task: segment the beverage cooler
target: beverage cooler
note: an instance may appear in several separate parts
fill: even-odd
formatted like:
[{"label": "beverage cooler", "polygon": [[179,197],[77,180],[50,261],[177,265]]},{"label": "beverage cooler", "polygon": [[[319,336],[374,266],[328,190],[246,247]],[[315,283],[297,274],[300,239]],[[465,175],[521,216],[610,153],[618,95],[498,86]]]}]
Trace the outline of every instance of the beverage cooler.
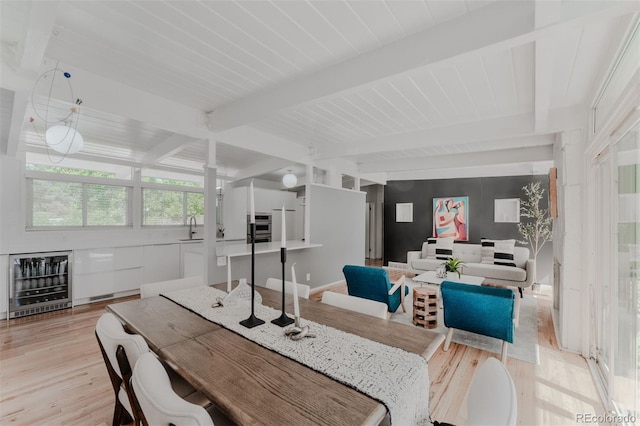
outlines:
[{"label": "beverage cooler", "polygon": [[9,255],[9,274],[10,280],[8,318],[14,318],[61,309],[72,307],[72,294],[71,271],[72,255],[70,250],[63,252],[33,253]]}]

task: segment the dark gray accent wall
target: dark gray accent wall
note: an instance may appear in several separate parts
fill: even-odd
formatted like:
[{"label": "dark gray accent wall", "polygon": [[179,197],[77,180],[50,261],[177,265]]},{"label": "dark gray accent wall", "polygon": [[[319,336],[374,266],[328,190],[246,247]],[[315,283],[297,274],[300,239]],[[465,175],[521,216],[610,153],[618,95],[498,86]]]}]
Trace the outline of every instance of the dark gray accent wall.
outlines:
[{"label": "dark gray accent wall", "polygon": [[[403,181],[387,181],[384,192],[384,242],[383,265],[391,261],[406,262],[406,252],[412,250],[420,250],[424,241],[432,235],[432,212],[433,198],[465,196],[469,196],[469,215],[468,219],[469,243],[480,243],[481,238],[504,239],[521,239],[516,223],[494,223],[494,200],[508,198],[524,198],[522,187],[531,182],[540,181],[547,197],[549,184],[548,175],[528,175],[522,176],[471,178]],[[396,203],[413,203],[413,223],[396,222]],[[545,196],[541,204],[546,208],[548,200]]]}]

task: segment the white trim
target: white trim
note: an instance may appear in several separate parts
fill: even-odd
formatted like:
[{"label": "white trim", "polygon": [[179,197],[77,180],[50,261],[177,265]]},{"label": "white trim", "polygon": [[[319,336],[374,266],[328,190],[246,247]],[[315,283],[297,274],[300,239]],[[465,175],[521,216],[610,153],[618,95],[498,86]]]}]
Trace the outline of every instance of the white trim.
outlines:
[{"label": "white trim", "polygon": [[104,185],[126,187],[133,187],[133,180],[128,180],[80,175],[76,175],[51,172],[35,171],[25,170],[24,177],[27,179],[31,179],[51,181],[58,181],[74,183],[83,183]]}]

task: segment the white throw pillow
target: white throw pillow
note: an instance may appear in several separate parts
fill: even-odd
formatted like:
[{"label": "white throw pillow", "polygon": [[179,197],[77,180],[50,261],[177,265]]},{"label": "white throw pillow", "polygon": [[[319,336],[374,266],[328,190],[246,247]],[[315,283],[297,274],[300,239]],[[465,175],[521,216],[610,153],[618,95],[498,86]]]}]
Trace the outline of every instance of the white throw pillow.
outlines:
[{"label": "white throw pillow", "polygon": [[494,248],[495,244],[493,240],[482,238],[481,241],[481,263],[486,264],[494,264]]},{"label": "white throw pillow", "polygon": [[453,257],[453,251],[454,237],[448,237],[446,238],[437,238],[435,246],[435,258],[439,260],[447,260]]},{"label": "white throw pillow", "polygon": [[429,237],[431,238],[427,238],[427,243],[426,256],[423,257],[425,258],[432,259],[436,259],[436,246],[437,238]]},{"label": "white throw pillow", "polygon": [[[514,260],[515,239],[505,240],[496,240],[482,239],[481,242],[482,247],[481,252],[481,262],[484,263],[516,267]],[[490,262],[490,252],[494,253]]]}]

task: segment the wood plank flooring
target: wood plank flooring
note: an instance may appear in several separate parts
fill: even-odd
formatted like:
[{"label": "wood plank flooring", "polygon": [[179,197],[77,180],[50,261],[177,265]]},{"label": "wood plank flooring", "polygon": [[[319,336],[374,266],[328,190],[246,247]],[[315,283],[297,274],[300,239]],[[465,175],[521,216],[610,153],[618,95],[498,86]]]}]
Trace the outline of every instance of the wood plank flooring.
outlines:
[{"label": "wood plank flooring", "polygon": [[[111,425],[114,399],[108,376],[94,334],[95,323],[104,310],[104,306],[115,301],[107,301],[60,311],[7,321],[0,320],[0,424],[33,425]],[[549,288],[536,296],[538,300],[538,322],[540,353],[540,364],[536,365],[509,358],[507,365],[516,385],[518,396],[518,425],[575,424],[576,413],[600,414],[604,412],[584,359],[575,354],[560,351],[556,345],[551,316],[551,299]],[[453,343],[447,353],[439,349],[429,362],[431,385],[430,405],[433,419],[460,425],[466,423],[466,392],[476,369],[491,353]],[[345,285],[330,290],[346,292]],[[322,294],[316,294],[313,298],[320,300]]]}]

